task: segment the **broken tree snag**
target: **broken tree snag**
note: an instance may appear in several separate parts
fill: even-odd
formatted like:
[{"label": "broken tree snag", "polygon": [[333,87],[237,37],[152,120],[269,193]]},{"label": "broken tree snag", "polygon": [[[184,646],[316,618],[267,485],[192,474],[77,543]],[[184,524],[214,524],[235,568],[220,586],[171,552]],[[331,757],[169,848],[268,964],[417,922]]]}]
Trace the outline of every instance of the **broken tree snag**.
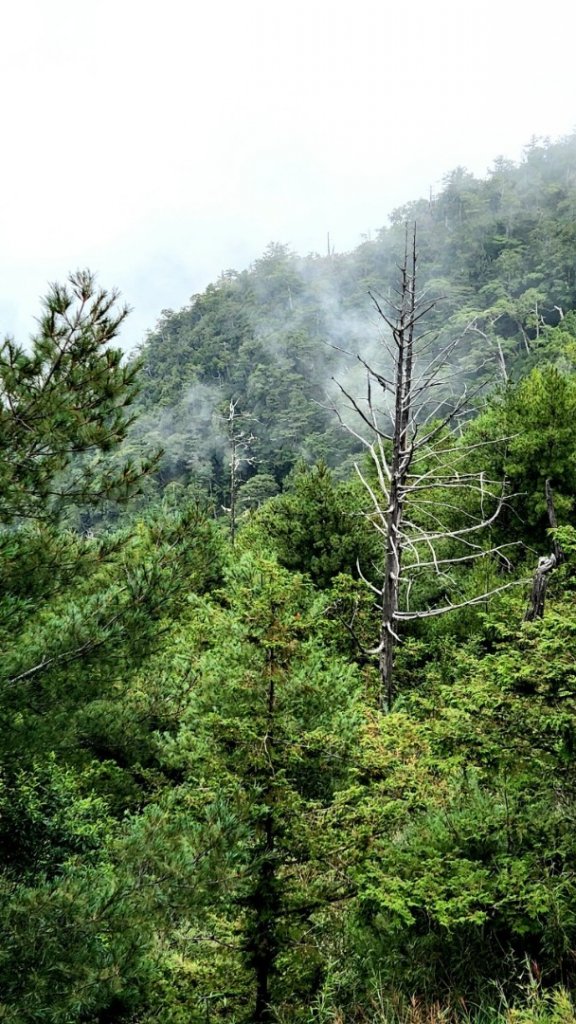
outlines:
[{"label": "broken tree snag", "polygon": [[[553,543],[553,550],[551,554],[540,558],[533,579],[532,589],[527,609],[523,621],[532,621],[539,618],[543,618],[546,592],[549,575],[564,559],[564,552],[555,537]],[[550,479],[547,479],[545,485],[546,504],[549,524],[551,529],[556,529],[557,521]]]},{"label": "broken tree snag", "polygon": [[558,564],[555,554],[551,554],[540,558],[534,575],[532,589],[530,597],[529,604],[524,617],[524,621],[532,621],[538,618],[543,618],[544,612],[545,598],[549,574]]}]

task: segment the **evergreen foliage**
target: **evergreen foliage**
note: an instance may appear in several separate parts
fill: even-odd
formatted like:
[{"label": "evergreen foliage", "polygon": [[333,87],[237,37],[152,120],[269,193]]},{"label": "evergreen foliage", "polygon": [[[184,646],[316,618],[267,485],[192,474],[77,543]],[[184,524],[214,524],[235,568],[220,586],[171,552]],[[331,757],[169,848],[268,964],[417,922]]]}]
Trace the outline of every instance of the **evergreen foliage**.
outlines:
[{"label": "evergreen foliage", "polygon": [[[0,482],[0,522],[33,517],[50,520],[70,501],[85,503],[104,496],[118,498],[128,494],[143,472],[127,462],[117,471],[73,459],[80,454],[108,452],[124,439],[131,421],[125,410],[135,395],[136,366],[123,365],[121,350],[109,347],[128,311],[116,306],[117,295],[98,288],[92,275],[87,270],[71,275],[68,288],[54,284],[44,302],[44,310],[29,353],[8,337],[0,348],[0,441],[3,452]],[[64,477],[63,473],[72,463],[73,471]]]},{"label": "evergreen foliage", "polygon": [[310,464],[322,460],[344,479],[358,450],[351,437],[340,429],[330,409],[336,401],[331,380],[334,376],[354,395],[364,390],[363,371],[356,358],[359,352],[369,361],[379,334],[366,297],[369,290],[385,299],[394,282],[406,223],[418,221],[420,286],[438,301],[427,326],[438,331],[437,350],[456,338],[461,339],[452,356],[452,383],[477,385],[483,379],[516,381],[535,366],[552,362],[565,372],[574,368],[576,287],[573,252],[576,199],[576,133],[555,143],[535,141],[528,146],[520,165],[498,159],[486,179],[478,179],[461,168],[447,176],[438,195],[406,205],[392,214],[390,224],[350,253],[300,258],[283,245],[271,245],[249,270],[228,272],[179,312],[166,312],[141,349],[144,370],[139,427],[166,449],[160,479],[201,480],[220,504],[228,505],[227,447],[218,419],[234,398],[256,439],[246,477],[261,473],[273,475],[278,487],[301,458]]},{"label": "evergreen foliage", "polygon": [[[273,244],[249,271],[228,274],[179,313],[167,313],[143,348],[141,372],[111,347],[125,312],[83,272],[50,290],[30,352],[6,340],[0,356],[0,918],[0,1020],[12,1024],[240,1024],[575,1024],[576,604],[574,504],[576,293],[574,262],[575,137],[531,146],[519,167],[498,161],[486,182],[458,170],[447,178],[439,195],[396,212],[389,227],[348,255],[301,259]],[[395,705],[389,714],[380,709],[373,646],[381,612],[369,585],[382,570],[383,546],[351,462],[375,480],[331,409],[328,379],[337,374],[351,391],[362,385],[363,367],[343,352],[365,351],[370,338],[365,290],[386,288],[403,241],[403,221],[419,220],[421,264],[431,290],[444,294],[431,351],[460,336],[452,382],[480,384],[489,363],[499,382],[454,433],[446,422],[435,437],[451,471],[508,480],[509,498],[475,560],[438,574],[430,564],[416,572],[411,598],[425,609],[448,600],[459,606],[450,616],[408,621],[397,653]],[[545,618],[523,623],[529,576],[554,543],[565,558],[550,576]],[[430,493],[450,533],[476,515],[483,496],[450,492],[439,479]],[[235,544],[228,535],[231,441],[225,422],[232,401],[252,447],[235,478]],[[144,438],[167,449],[161,461],[141,459]],[[549,483],[559,525],[549,528]],[[425,529],[425,513],[413,507],[413,528]],[[455,554],[448,535],[436,557]],[[138,491],[126,513],[116,504]],[[422,452],[423,472],[437,456]]]}]

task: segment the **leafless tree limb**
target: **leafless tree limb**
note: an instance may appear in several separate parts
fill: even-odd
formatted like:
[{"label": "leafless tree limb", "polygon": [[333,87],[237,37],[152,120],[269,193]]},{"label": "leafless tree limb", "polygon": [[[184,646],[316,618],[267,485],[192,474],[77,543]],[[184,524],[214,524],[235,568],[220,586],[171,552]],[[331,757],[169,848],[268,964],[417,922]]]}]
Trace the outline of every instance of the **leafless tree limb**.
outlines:
[{"label": "leafless tree limb", "polygon": [[[417,269],[416,228],[410,233],[407,227],[404,259],[399,268],[400,279],[394,302],[385,302],[375,291],[370,292],[371,300],[393,343],[391,351],[384,336],[382,344],[393,369],[376,367],[362,356],[358,357],[368,376],[366,399],[361,402],[336,381],[361,425],[358,430],[339,420],[369,452],[375,471],[375,479],[357,465],[356,470],[373,508],[366,516],[383,539],[384,565],[381,586],[367,581],[359,568],[360,576],[380,601],[380,637],[372,653],[378,656],[381,706],[389,710],[395,697],[394,654],[400,640],[397,623],[434,616],[479,603],[519,583],[514,580],[458,603],[449,602],[439,607],[415,610],[408,607],[414,582],[429,570],[451,587],[455,585],[449,570],[484,557],[499,560],[509,568],[511,563],[503,550],[513,545],[482,544],[481,535],[491,527],[508,501],[502,484],[465,468],[471,452],[498,441],[458,442],[455,431],[473,399],[486,383],[450,396],[452,374],[445,374],[460,339],[453,339],[423,361],[423,355],[431,351],[436,335],[420,331],[420,323],[435,305],[416,293]],[[478,510],[456,503],[459,495],[471,494]],[[381,415],[391,418],[391,432],[381,429]],[[374,391],[380,396],[382,408],[376,406]]]}]

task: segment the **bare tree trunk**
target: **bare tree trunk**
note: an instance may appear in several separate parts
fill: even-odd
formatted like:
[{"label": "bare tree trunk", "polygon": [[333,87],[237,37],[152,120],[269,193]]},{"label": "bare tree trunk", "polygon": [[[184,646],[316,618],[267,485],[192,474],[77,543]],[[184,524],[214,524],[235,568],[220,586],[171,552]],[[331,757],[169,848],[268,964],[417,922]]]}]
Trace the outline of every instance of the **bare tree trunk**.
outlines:
[{"label": "bare tree trunk", "polygon": [[398,637],[394,627],[398,605],[400,581],[402,548],[401,532],[403,517],[404,491],[412,456],[408,436],[411,418],[415,301],[416,263],[416,230],[412,237],[412,250],[409,258],[407,231],[404,259],[401,271],[401,290],[398,321],[393,330],[396,355],[394,378],[395,403],[388,513],[387,518],[385,564],[382,594],[382,613],[380,642],[379,671],[381,683],[381,704],[384,710],[390,710],[395,696],[394,675],[394,656]]},{"label": "bare tree trunk", "polygon": [[236,533],[236,505],[238,478],[237,479],[238,468],[237,439],[234,433],[232,423],[232,428],[230,436],[230,446],[231,444],[230,458],[230,537],[232,545],[235,545]]},{"label": "bare tree trunk", "polygon": [[230,446],[229,476],[230,486],[230,504],[227,510],[230,514],[230,537],[233,546],[235,544],[237,525],[237,500],[240,481],[240,471],[243,464],[252,465],[255,461],[249,454],[250,447],[254,439],[253,435],[237,429],[236,420],[241,415],[236,412],[238,400],[231,399],[229,405],[229,413],[227,418],[229,442]]},{"label": "bare tree trunk", "polygon": [[379,662],[380,688],[380,701],[383,710],[390,710],[395,696],[394,675],[394,662],[395,648],[398,638],[394,628],[395,616],[398,606],[399,579],[400,573],[400,550],[397,543],[400,523],[400,507],[393,479],[390,490],[391,506],[388,518],[388,527],[382,595],[382,607]]}]

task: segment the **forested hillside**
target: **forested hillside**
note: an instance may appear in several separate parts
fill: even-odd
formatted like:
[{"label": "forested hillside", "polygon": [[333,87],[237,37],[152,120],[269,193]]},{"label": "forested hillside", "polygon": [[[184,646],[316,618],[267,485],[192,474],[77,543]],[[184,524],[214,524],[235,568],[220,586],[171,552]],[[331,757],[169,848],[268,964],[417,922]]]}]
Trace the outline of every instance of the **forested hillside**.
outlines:
[{"label": "forested hillside", "polygon": [[[519,166],[499,159],[487,179],[476,179],[461,168],[448,175],[439,194],[394,211],[389,225],[350,253],[297,257],[286,245],[272,244],[248,271],[230,271],[178,313],[166,312],[142,348],[144,365],[138,433],[154,439],[165,449],[160,482],[198,483],[209,488],[217,504],[229,504],[229,458],[231,430],[253,437],[239,475],[248,484],[242,501],[249,507],[274,493],[300,458],[311,464],[321,458],[343,479],[349,472],[355,445],[339,428],[332,407],[337,399],[332,377],[358,392],[365,387],[356,356],[378,353],[379,322],[367,293],[387,297],[395,284],[406,223],[418,222],[419,285],[438,302],[426,325],[439,332],[438,344],[461,337],[452,357],[452,367],[464,380],[515,381],[543,360],[568,371],[573,369],[576,295],[576,135],[556,144],[532,143]],[[236,403],[236,422],[233,429],[228,421],[230,400]]]},{"label": "forested hillside", "polygon": [[389,225],[349,254],[300,257],[276,243],[248,270],[228,273],[180,312],[165,312],[135,360],[115,347],[126,311],[85,272],[49,290],[30,350],[6,340],[0,354],[2,466],[0,473],[0,1021],[10,1024],[441,1024],[575,1024],[576,874],[576,135],[555,144],[533,143],[519,166],[499,161],[485,181],[456,170],[436,195],[395,212]]}]

